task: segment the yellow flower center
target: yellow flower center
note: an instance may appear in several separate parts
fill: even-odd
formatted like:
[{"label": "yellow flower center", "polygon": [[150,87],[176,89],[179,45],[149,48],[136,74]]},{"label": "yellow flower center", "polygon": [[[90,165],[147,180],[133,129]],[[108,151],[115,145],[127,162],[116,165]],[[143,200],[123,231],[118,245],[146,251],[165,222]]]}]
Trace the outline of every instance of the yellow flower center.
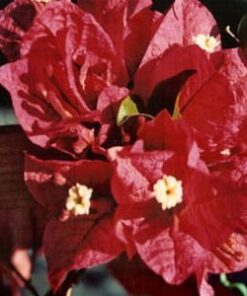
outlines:
[{"label": "yellow flower center", "polygon": [[183,190],[182,183],[183,182],[178,180],[174,177],[165,175],[155,183],[153,187],[153,195],[156,199],[161,205],[163,210],[169,209],[175,207],[177,204],[182,202]]},{"label": "yellow flower center", "polygon": [[76,216],[79,215],[87,215],[89,214],[91,202],[90,201],[92,194],[93,190],[84,185],[82,185],[78,183],[75,183],[77,184],[73,186],[69,189],[68,193],[68,197],[66,203],[66,208],[68,211]]},{"label": "yellow flower center", "polygon": [[219,45],[219,43],[215,37],[209,35],[199,34],[197,36],[193,36],[192,41],[193,39],[193,43],[197,45],[203,49],[204,50],[210,53],[214,52],[215,48]]}]

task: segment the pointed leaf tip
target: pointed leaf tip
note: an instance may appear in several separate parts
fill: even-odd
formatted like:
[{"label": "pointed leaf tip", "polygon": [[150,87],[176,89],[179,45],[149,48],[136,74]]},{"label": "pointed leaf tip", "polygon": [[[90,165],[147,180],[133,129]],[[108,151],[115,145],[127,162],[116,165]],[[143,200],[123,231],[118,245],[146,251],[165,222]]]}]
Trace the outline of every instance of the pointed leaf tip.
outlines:
[{"label": "pointed leaf tip", "polygon": [[139,113],[138,109],[135,103],[131,98],[130,96],[126,96],[128,97],[124,98],[120,105],[118,112],[116,121],[118,126],[122,125],[130,116],[138,115]]}]

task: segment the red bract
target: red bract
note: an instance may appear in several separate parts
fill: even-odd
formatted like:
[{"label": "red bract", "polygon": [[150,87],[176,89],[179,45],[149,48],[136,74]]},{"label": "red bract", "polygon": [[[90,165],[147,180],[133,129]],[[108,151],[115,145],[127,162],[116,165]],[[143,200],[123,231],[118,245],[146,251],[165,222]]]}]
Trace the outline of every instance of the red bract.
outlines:
[{"label": "red bract", "polygon": [[[199,143],[205,151],[212,142],[216,141],[220,134],[227,126],[229,122],[228,117],[232,112],[233,105],[233,94],[230,88],[229,78],[218,72],[219,68],[219,63],[222,62],[222,57],[212,59],[207,53],[195,45],[183,47],[177,45],[173,45],[159,56],[154,58],[144,65],[139,68],[134,78],[134,88],[128,93],[132,98],[137,101],[144,113],[155,115],[166,107],[172,114],[174,111],[174,105],[176,105],[179,113],[185,117],[195,130],[200,130],[203,143]],[[110,126],[114,128],[114,113],[111,113],[112,117]],[[120,96],[116,92],[115,101],[120,101]],[[206,122],[201,118],[206,115],[209,120]],[[219,108],[224,109],[224,114],[218,112]],[[212,126],[214,126],[215,130],[212,135]],[[110,101],[114,101],[112,93]],[[200,134],[198,134],[198,140],[200,140]],[[207,95],[211,101],[208,100]]]},{"label": "red bract", "polygon": [[[50,282],[54,290],[57,290],[64,280],[69,271],[86,268],[107,262],[117,256],[123,250],[122,245],[116,237],[114,232],[112,215],[114,208],[114,204],[109,189],[109,182],[112,173],[110,163],[99,161],[86,161],[88,160],[74,162],[56,161],[43,161],[27,155],[26,162],[26,168],[25,179],[28,187],[35,199],[43,205],[52,217],[46,229],[44,237],[44,244],[45,252],[48,262]],[[73,191],[76,187],[80,191],[85,185],[88,191],[92,191],[91,203],[88,214],[82,214],[69,208],[68,198],[73,196]]]},{"label": "red bract", "polygon": [[219,67],[219,71],[229,82],[232,93],[232,112],[228,117],[228,123],[227,128],[222,129],[221,135],[215,144],[214,148],[209,151],[205,150],[204,154],[208,156],[210,153],[214,152],[214,158],[222,161],[215,161],[210,163],[210,170],[223,178],[232,182],[246,194],[246,149],[247,145],[246,128],[246,95],[247,85],[246,81],[247,74],[246,59],[240,49],[231,49],[217,54],[217,59],[222,61]]},{"label": "red bract", "polygon": [[[0,34],[0,48],[2,52],[6,55],[8,59],[12,61],[20,58],[20,50],[22,39],[27,30],[30,28],[33,22],[36,15],[40,13],[46,4],[46,1],[32,0],[15,0],[11,3],[0,12],[0,21],[1,25]],[[55,0],[51,0],[48,2],[57,1]]]},{"label": "red bract", "polygon": [[109,264],[108,267],[113,274],[120,282],[128,292],[132,295],[145,295],[154,296],[165,295],[174,296],[178,295],[189,296],[198,296],[195,279],[191,279],[186,282],[182,285],[178,286],[173,286],[166,283],[164,281],[161,277],[155,274],[136,256],[132,260],[128,260],[125,256],[121,256]]},{"label": "red bract", "polygon": [[[201,83],[198,78],[194,77],[194,82],[189,78],[181,92],[179,104],[182,117],[190,122],[196,131],[198,140],[203,153],[204,158],[211,166],[220,161],[228,161],[232,155],[244,152],[245,148],[246,138],[244,134],[244,130],[246,111],[246,100],[245,95],[247,87],[246,80],[247,72],[246,63],[246,59],[240,49],[229,49],[213,54],[210,58],[215,66],[216,71],[205,83]],[[198,91],[194,94],[190,91],[193,86],[197,86]],[[206,117],[207,121],[202,119]]]},{"label": "red bract", "polygon": [[192,81],[192,86],[191,93],[194,93],[199,89],[195,82],[203,84],[214,74],[217,67],[210,59],[210,57],[201,49],[194,45],[184,47],[177,45],[173,45],[161,55],[153,59],[148,63],[140,68],[137,72],[135,79],[135,86],[134,91],[142,97],[146,101],[158,91],[158,86],[162,92],[162,84],[162,83],[184,72],[189,71],[189,75],[185,77]]},{"label": "red bract", "polygon": [[[136,295],[144,295],[142,294],[153,296],[164,295],[175,296],[179,295],[198,296],[198,290],[196,286],[196,279],[192,277],[180,285],[175,285],[177,286],[167,284],[161,277],[155,274],[136,256],[129,261],[125,256],[122,255],[117,259],[111,262],[108,267],[113,274],[127,290],[130,293]],[[199,293],[203,296],[210,296],[214,294],[218,296],[227,295],[232,295],[232,291],[226,288],[219,284],[213,286],[213,290],[206,281],[207,275],[205,271],[201,271],[197,270],[197,277],[198,285],[200,289]],[[227,272],[230,270],[225,267],[221,268],[221,272]],[[217,260],[214,256],[213,261]],[[218,270],[214,272],[219,272],[219,268]],[[227,256],[226,252],[224,256]]]},{"label": "red bract", "polygon": [[[164,52],[163,56],[151,61],[146,65],[140,68],[137,72],[134,83],[134,88],[124,93],[115,87],[103,91],[99,98],[98,110],[100,110],[101,123],[105,123],[106,118],[105,114],[107,108],[108,118],[108,126],[114,133],[116,139],[121,130],[116,127],[117,108],[124,96],[130,95],[136,102],[141,111],[145,113],[155,115],[167,107],[171,113],[175,102],[181,108],[181,101],[187,103],[213,75],[216,71],[216,65],[211,61],[206,53],[196,46],[182,47],[175,45]],[[184,95],[178,100],[178,94],[181,88],[183,92],[183,84],[187,79],[190,87],[189,92],[185,89],[186,95],[190,97],[185,100]],[[111,106],[108,102],[108,106],[102,113],[102,107],[100,102],[106,100],[112,102]],[[205,104],[204,96],[198,103]],[[212,119],[215,115],[213,109],[210,115]],[[224,104],[228,106],[230,100],[225,100]],[[117,143],[124,144],[123,139]],[[221,89],[226,86],[215,86]],[[112,140],[111,145],[117,145]],[[226,78],[222,77],[222,81],[225,82]],[[195,120],[194,126],[198,123]],[[221,99],[219,104],[223,104]],[[109,100],[109,92],[111,93]],[[216,110],[219,110],[217,105]]]},{"label": "red bract", "polygon": [[[245,91],[247,86],[246,81],[246,61],[238,49],[233,49],[229,50],[225,50],[214,55],[211,58],[216,67],[216,71],[203,83],[196,77],[188,79],[181,91],[179,101],[180,110],[182,117],[192,125],[196,133],[196,137],[200,147],[202,155],[205,160],[211,167],[220,162],[224,162],[228,161],[231,155],[238,153],[242,153],[244,149],[245,137],[243,132],[244,118],[246,114]],[[193,93],[193,88],[197,90]]]},{"label": "red bract", "polygon": [[[233,233],[226,242],[215,249],[210,251],[204,252],[206,256],[200,266],[198,266],[196,273],[197,282],[200,295],[212,296],[215,295],[213,289],[207,282],[207,278],[209,273],[213,273],[217,274],[222,273],[227,273],[240,271],[246,268],[246,236],[239,233]],[[221,295],[222,292],[218,294]]]},{"label": "red bract", "polygon": [[[220,36],[216,21],[208,10],[200,1],[196,0],[189,1],[183,0],[176,0],[167,12],[165,16],[160,24],[158,29],[150,42],[147,50],[142,61],[142,66],[144,65],[153,59],[161,55],[172,45],[177,44],[185,46],[194,44],[198,44],[198,36],[212,37],[215,38],[215,42],[210,43],[205,37],[204,42],[199,45],[208,51],[214,51],[220,48]],[[215,45],[211,49],[209,45]]]},{"label": "red bract", "polygon": [[[126,0],[115,1],[111,0],[105,0],[101,1],[93,0],[87,1],[79,0],[78,3],[79,7],[91,13],[102,26],[112,39],[112,40],[120,58],[124,61],[131,80],[140,63],[143,56],[153,35],[156,31],[159,24],[162,18],[161,14],[155,11],[151,11],[150,8],[152,4],[152,1],[148,0],[139,1],[139,0],[130,1]],[[143,30],[144,26],[146,30]]]},{"label": "red bract", "polygon": [[[155,115],[165,107],[172,113],[176,112],[175,117],[181,117],[189,123],[194,131],[204,159],[210,165],[225,159],[225,151],[234,145],[243,113],[244,106],[245,74],[245,69],[244,62],[235,50],[228,50],[209,56],[199,49],[193,46],[183,48],[174,46],[167,50],[161,59],[154,60],[140,69],[136,76],[136,80],[134,93],[140,94],[148,107]],[[240,66],[238,71],[233,70],[239,65]],[[187,72],[191,70],[194,72]]]},{"label": "red bract", "polygon": [[[232,90],[228,81],[224,76],[216,72],[204,83],[197,82],[190,80],[186,83],[180,94],[179,107],[182,118],[188,122],[194,129],[198,143],[201,149],[205,159],[208,163],[211,162],[217,161],[222,158],[224,149],[233,138],[233,136],[235,125],[232,121],[234,112],[234,99]],[[197,84],[197,90],[195,93],[191,93],[191,88]]]},{"label": "red bract", "polygon": [[[142,125],[138,132],[138,138],[144,140],[145,149],[150,151],[155,150],[175,150],[180,153],[184,153],[189,152],[194,142],[194,136],[192,130],[188,124],[183,120],[171,120],[171,117],[167,111],[163,110],[152,120]],[[196,154],[195,157],[199,157]],[[176,135],[176,137],[173,136]]]},{"label": "red bract", "polygon": [[110,145],[114,146],[122,144],[121,130],[116,124],[116,120],[120,104],[123,98],[124,98],[129,94],[129,90],[126,88],[120,88],[116,86],[111,86],[105,88],[101,93],[98,98],[97,109],[99,111],[99,115],[100,129],[95,142],[97,149],[104,144],[106,145]]},{"label": "red bract", "polygon": [[[199,155],[194,144],[189,148],[193,150],[193,161],[191,161],[189,149],[181,149],[180,144],[181,135],[186,136],[186,128],[179,130],[180,136],[176,134],[176,126],[172,127],[172,121],[168,129],[160,127],[160,133],[165,141],[161,144],[156,142],[157,148],[153,144],[151,152],[149,129],[152,123],[148,123],[145,130],[145,123],[141,133],[149,150],[145,152],[139,144],[131,149],[125,148],[116,155],[114,176],[112,182],[112,189],[119,206],[116,216],[117,224],[117,232],[119,236],[127,245],[128,252],[132,254],[136,250],[147,265],[156,273],[162,276],[168,283],[179,284],[194,273],[198,275],[198,285],[204,289],[199,276],[202,269],[221,272],[221,263],[212,267],[210,263],[222,260],[216,251],[215,252],[220,259],[210,257],[210,250],[220,250],[222,257],[227,257],[227,248],[224,244],[235,229],[246,224],[238,205],[242,204],[244,210],[244,197],[230,184],[209,175],[202,162],[198,159]],[[155,187],[160,179],[168,183],[166,176],[173,176],[177,182],[182,182],[182,201],[169,209],[162,209]],[[231,255],[229,260],[231,264],[240,267],[239,260],[243,264],[243,259],[238,256],[238,246],[231,249]],[[159,118],[152,124],[158,126]],[[171,136],[170,131],[175,131]]]},{"label": "red bract", "polygon": [[[160,37],[158,27],[162,19],[166,19],[167,15],[162,16],[158,13],[149,10],[150,2],[128,1],[79,2],[80,7],[91,12],[100,23],[97,22],[91,14],[87,13],[66,1],[49,4],[36,19],[32,27],[23,38],[21,53],[24,58],[17,62],[3,67],[0,73],[0,81],[11,93],[17,117],[30,139],[35,143],[45,148],[52,147],[78,156],[94,142],[96,124],[90,124],[99,120],[99,115],[103,109],[97,110],[98,97],[104,88],[114,84],[118,86],[129,86],[142,59],[151,38],[155,39],[151,48],[155,48],[155,40]],[[196,47],[191,55],[192,61],[185,52],[183,57],[189,59],[178,63],[175,69],[165,66],[166,70],[162,70],[166,64],[167,59],[176,59],[180,53],[178,49],[166,54],[167,46],[162,49],[162,58],[156,54],[155,58],[148,63],[144,63],[137,72],[133,94],[139,96],[146,103],[147,98],[151,96],[151,100],[158,95],[156,88],[164,81],[183,71],[189,71],[194,70],[201,66],[205,68],[203,79],[207,78],[208,72],[212,71],[212,65],[206,65],[206,55]],[[191,34],[197,34],[195,23],[191,28]],[[149,29],[148,33],[142,29],[144,22]],[[189,74],[185,77],[175,89],[178,90]],[[185,5],[178,1],[175,6],[181,7]],[[113,19],[117,21],[115,26],[111,26]],[[207,15],[204,8],[200,8],[203,14]],[[198,7],[198,3],[193,3],[192,7]],[[119,101],[119,94],[117,96],[114,101]],[[111,121],[110,127],[114,126]],[[211,19],[207,22],[211,24]],[[129,73],[128,77],[126,68]],[[136,42],[137,38],[140,42]]]},{"label": "red bract", "polygon": [[[210,177],[204,172],[203,174],[201,164],[198,162],[198,170],[186,166],[185,159],[174,156],[172,157],[170,152],[157,152],[129,153],[124,156],[117,158],[116,170],[113,180],[113,191],[118,203],[122,205],[126,210],[139,203],[147,206],[143,213],[139,212],[139,217],[146,217],[160,208],[160,217],[162,213],[161,207],[153,197],[152,188],[156,181],[162,178],[163,175],[170,175],[175,176],[177,180],[181,180],[184,185],[184,207],[179,215],[180,227],[193,236],[203,245],[211,248],[226,239],[240,220],[238,209],[239,203],[235,209],[232,205],[231,193],[236,193],[234,198],[242,203],[243,199],[239,194],[230,187],[216,179]],[[230,215],[226,218],[226,212]],[[211,218],[208,219],[209,212]],[[222,230],[224,224],[224,232]],[[135,206],[132,210],[135,211]],[[202,232],[202,227],[205,228]],[[220,234],[218,233],[221,228]]]},{"label": "red bract", "polygon": [[25,58],[1,68],[0,78],[1,82],[11,93],[16,114],[25,131],[31,140],[42,147],[54,147],[64,151],[80,154],[94,139],[93,130],[87,128],[80,124],[81,121],[92,121],[95,116],[93,112],[97,102],[97,96],[105,86],[112,83],[125,84],[125,71],[122,71],[121,63],[109,37],[91,15],[84,12],[74,5],[63,1],[48,5],[36,19],[31,29],[25,36],[25,40],[22,47],[22,53]]}]

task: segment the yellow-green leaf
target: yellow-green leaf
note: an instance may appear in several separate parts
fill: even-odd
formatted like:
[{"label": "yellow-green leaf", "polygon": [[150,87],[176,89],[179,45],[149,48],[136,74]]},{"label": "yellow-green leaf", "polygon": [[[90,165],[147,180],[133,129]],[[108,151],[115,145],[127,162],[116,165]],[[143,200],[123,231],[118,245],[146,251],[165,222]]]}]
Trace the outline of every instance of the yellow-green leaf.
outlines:
[{"label": "yellow-green leaf", "polygon": [[180,95],[179,93],[175,101],[175,104],[173,112],[172,117],[173,120],[177,120],[182,118],[182,116],[180,112],[179,103]]},{"label": "yellow-green leaf", "polygon": [[131,98],[130,96],[126,96],[128,97],[124,98],[120,105],[118,112],[116,121],[118,126],[122,125],[130,116],[139,115],[139,112],[137,107],[135,103]]}]

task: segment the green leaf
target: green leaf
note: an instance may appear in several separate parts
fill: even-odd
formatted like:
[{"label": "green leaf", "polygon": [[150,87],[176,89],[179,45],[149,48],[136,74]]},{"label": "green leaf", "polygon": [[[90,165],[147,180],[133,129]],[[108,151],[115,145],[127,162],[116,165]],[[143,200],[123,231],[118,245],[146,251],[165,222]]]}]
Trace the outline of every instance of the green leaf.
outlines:
[{"label": "green leaf", "polygon": [[222,285],[230,289],[236,289],[240,292],[242,296],[247,296],[247,287],[242,283],[241,282],[237,282],[233,283],[229,281],[226,275],[227,274],[222,273],[221,275],[220,273],[220,281]]},{"label": "green leaf", "polygon": [[140,114],[137,107],[135,103],[131,98],[130,96],[126,96],[128,97],[124,98],[120,105],[118,112],[116,121],[118,126],[122,125],[130,116],[135,116]]},{"label": "green leaf", "polygon": [[173,120],[177,120],[182,118],[182,114],[181,116],[179,105],[180,95],[179,93],[175,101],[175,104],[173,112],[172,117]]}]

